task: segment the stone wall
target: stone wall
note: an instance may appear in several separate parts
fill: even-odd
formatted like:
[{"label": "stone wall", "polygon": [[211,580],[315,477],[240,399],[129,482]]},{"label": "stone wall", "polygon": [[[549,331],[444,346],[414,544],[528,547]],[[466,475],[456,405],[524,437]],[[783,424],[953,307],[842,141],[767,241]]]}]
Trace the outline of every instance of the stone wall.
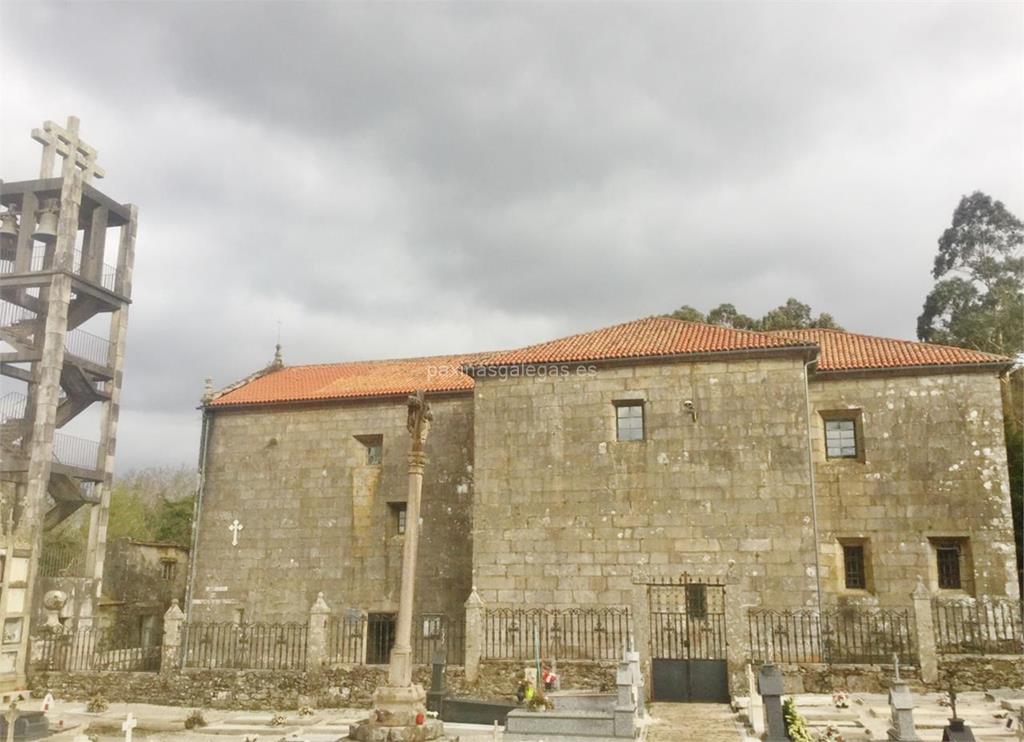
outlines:
[{"label": "stone wall", "polygon": [[[108,702],[150,703],[194,707],[233,709],[294,709],[306,704],[322,708],[350,707],[371,708],[374,689],[386,682],[387,668],[378,666],[347,666],[316,671],[194,670],[174,673],[91,672],[87,673],[40,673],[33,675],[31,685],[34,695],[43,696],[48,690],[60,699],[85,700],[101,693]],[[451,695],[499,700],[514,700],[518,680],[528,663],[486,661],[481,665],[479,680],[467,685],[462,667],[449,666],[446,671],[446,685]],[[614,690],[615,663],[577,662],[558,666],[564,688]],[[429,689],[431,668],[419,665],[414,672],[414,680]]]},{"label": "stone wall", "polygon": [[[919,575],[931,591],[946,597],[974,595],[1017,596],[1017,586],[999,379],[989,373],[947,375],[871,377],[812,381],[810,392],[814,411],[856,409],[861,411],[865,460],[825,459],[823,418],[818,413],[812,417],[822,557],[823,586],[827,602],[905,606]],[[934,538],[968,538],[961,569],[964,579],[964,591],[938,591]],[[866,538],[870,590],[849,591],[844,588],[840,540],[844,538]]]},{"label": "stone wall", "polygon": [[189,566],[188,551],[172,544],[143,542],[122,538],[108,543],[104,567],[104,598],[101,602],[100,617],[103,625],[115,628],[121,638],[136,637],[146,646],[159,645],[163,632],[163,616],[174,599],[183,605]]},{"label": "stone wall", "polygon": [[[232,620],[241,609],[246,621],[305,621],[307,608],[322,590],[331,606],[383,612],[397,611],[403,537],[397,533],[397,516],[391,505],[405,502],[407,495],[407,412],[404,397],[386,400],[246,410],[217,410],[213,415],[208,463],[202,499],[191,615],[194,620]],[[467,395],[431,398],[434,420],[427,446],[428,461],[424,483],[416,611],[459,615],[470,588],[470,504],[472,496],[473,428],[472,398]],[[355,436],[383,436],[383,463],[369,464],[366,445]],[[243,525],[235,547],[230,526],[236,518]]]},{"label": "stone wall", "polygon": [[[589,375],[477,379],[475,404],[476,484],[474,507],[474,580],[481,596],[490,605],[572,606],[631,605],[634,576],[640,573],[736,575],[740,602],[796,608],[814,603],[813,551],[802,361],[797,356],[697,363],[675,362],[601,366]],[[615,402],[644,400],[646,440],[617,442]],[[683,404],[692,400],[694,416]]]}]

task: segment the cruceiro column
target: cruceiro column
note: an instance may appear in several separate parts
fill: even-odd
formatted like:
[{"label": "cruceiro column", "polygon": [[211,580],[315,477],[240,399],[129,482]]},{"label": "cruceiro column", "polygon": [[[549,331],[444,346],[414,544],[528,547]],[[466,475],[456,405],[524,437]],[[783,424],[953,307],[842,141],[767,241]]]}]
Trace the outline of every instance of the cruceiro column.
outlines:
[{"label": "cruceiro column", "polygon": [[395,643],[390,658],[388,685],[379,687],[374,694],[374,713],[369,719],[352,727],[348,738],[365,741],[434,740],[444,738],[443,725],[439,720],[426,717],[426,694],[422,686],[412,682],[412,625],[423,475],[426,459],[424,450],[432,417],[424,392],[419,391],[409,397],[407,426],[411,437],[409,460],[407,515],[402,567],[401,588]]}]

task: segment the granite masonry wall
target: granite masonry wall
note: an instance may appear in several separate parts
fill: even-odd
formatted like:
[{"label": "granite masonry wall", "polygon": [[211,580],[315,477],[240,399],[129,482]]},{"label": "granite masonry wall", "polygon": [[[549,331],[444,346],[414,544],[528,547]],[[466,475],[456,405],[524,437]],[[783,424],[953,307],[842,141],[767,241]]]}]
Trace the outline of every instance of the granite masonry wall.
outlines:
[{"label": "granite masonry wall", "polygon": [[[242,610],[246,621],[305,621],[311,604],[321,590],[333,609],[356,608],[372,612],[397,612],[403,537],[398,532],[395,507],[407,499],[407,457],[409,446],[405,397],[378,401],[246,410],[219,410],[213,413],[206,479],[202,496],[191,620],[234,620]],[[423,524],[417,578],[417,611],[462,616],[462,605],[470,590],[470,508],[473,472],[472,397],[465,395],[431,398],[434,421],[428,443],[422,503]],[[369,463],[366,436],[382,436],[383,455],[381,464]],[[233,546],[230,525],[236,519],[243,525]]]},{"label": "granite masonry wall", "polygon": [[[868,604],[904,606],[920,575],[926,587],[941,598],[963,598],[971,595],[1016,596],[1015,556],[1002,417],[1000,382],[993,373],[947,374],[949,375],[870,377],[811,381],[813,435],[821,543],[823,582],[827,603]],[[825,458],[822,411],[860,410],[865,461]],[[963,540],[961,567],[963,591],[938,590],[934,543],[950,538]],[[843,583],[841,539],[865,539],[869,581],[867,590],[846,590]]]}]

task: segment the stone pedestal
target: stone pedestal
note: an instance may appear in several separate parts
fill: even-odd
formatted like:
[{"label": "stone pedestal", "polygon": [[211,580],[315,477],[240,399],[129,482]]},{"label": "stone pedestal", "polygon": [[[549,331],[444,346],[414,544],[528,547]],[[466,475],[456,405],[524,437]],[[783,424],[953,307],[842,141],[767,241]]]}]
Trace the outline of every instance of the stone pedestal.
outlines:
[{"label": "stone pedestal", "polygon": [[426,719],[422,725],[410,725],[392,726],[385,722],[378,722],[372,718],[352,726],[348,739],[360,742],[421,742],[437,740],[448,740],[443,731],[443,724],[435,719]]},{"label": "stone pedestal", "polygon": [[414,725],[417,715],[426,713],[426,695],[422,686],[418,684],[412,684],[407,686],[382,686],[375,691],[373,699],[374,708],[390,725]]}]

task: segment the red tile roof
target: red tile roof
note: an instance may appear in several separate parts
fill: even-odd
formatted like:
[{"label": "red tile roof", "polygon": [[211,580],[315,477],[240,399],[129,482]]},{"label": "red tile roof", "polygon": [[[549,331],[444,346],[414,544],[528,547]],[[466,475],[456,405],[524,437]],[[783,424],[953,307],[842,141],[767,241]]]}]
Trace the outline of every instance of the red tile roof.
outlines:
[{"label": "red tile roof", "polygon": [[465,364],[478,362],[483,354],[467,354],[446,356],[287,367],[264,374],[223,391],[207,405],[211,407],[373,397],[408,394],[420,389],[430,392],[439,392],[469,390],[473,389],[473,379],[459,369]]},{"label": "red tile roof", "polygon": [[1010,364],[1010,359],[1000,356],[964,348],[864,335],[837,330],[821,329],[772,331],[766,334],[812,342],[821,346],[818,371],[834,371],[986,364]]},{"label": "red tile roof", "polygon": [[972,350],[820,329],[753,332],[661,317],[651,317],[510,351],[288,367],[259,374],[219,392],[206,406],[219,407],[404,395],[420,389],[430,392],[472,391],[475,380],[460,369],[471,367],[583,362],[733,351],[783,349],[820,351],[818,371],[835,371],[991,364],[1009,364],[1009,359]]},{"label": "red tile roof", "polygon": [[564,363],[743,350],[750,350],[812,345],[807,341],[701,323],[678,320],[668,317],[649,317],[643,319],[525,347],[520,349],[491,354],[481,365],[489,366],[542,363]]}]

